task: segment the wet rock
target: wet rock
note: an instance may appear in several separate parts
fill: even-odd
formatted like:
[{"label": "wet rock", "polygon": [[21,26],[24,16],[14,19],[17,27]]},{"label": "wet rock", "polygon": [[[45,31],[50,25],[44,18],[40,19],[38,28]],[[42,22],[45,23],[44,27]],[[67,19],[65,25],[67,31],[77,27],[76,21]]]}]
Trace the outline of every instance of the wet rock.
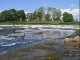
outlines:
[{"label": "wet rock", "polygon": [[74,37],[76,38],[65,38],[64,42],[66,43],[70,41],[79,42],[80,42],[80,37],[78,36]]}]

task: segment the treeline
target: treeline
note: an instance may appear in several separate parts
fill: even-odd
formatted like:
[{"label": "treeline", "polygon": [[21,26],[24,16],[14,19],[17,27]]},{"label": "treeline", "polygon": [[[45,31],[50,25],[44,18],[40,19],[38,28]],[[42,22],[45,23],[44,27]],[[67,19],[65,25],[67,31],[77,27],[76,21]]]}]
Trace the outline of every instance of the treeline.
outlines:
[{"label": "treeline", "polygon": [[53,21],[53,20],[57,21],[61,20],[61,16],[63,16],[62,20],[65,22],[69,22],[74,21],[73,16],[73,15],[66,12],[65,11],[62,15],[62,11],[58,8],[55,8],[49,7],[45,9],[44,7],[41,7],[37,9],[32,13],[29,13],[25,14],[24,10],[19,10],[19,11],[14,9],[6,10],[1,12],[0,15],[0,22],[12,21],[10,22],[15,21],[22,21],[35,20],[41,20],[42,21],[44,20],[51,21],[49,20]]},{"label": "treeline", "polygon": [[20,10],[18,11],[14,9],[9,9],[11,10],[6,10],[1,12],[0,15],[0,22],[12,21],[10,22],[15,21],[20,21],[20,20],[24,21],[26,17],[25,14],[24,10]]}]

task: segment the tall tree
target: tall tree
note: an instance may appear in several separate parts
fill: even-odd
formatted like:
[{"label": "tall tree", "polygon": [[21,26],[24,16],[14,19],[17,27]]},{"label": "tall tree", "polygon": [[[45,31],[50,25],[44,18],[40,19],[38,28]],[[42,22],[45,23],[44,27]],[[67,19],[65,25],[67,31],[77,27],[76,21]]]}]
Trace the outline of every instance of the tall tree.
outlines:
[{"label": "tall tree", "polygon": [[18,20],[24,21],[26,18],[24,10],[20,10],[17,12],[18,18]]},{"label": "tall tree", "polygon": [[50,15],[49,14],[45,14],[45,17],[48,22],[50,19]]},{"label": "tall tree", "polygon": [[13,9],[12,9],[8,10],[8,11],[12,17],[12,21],[16,21],[18,19],[17,14],[17,10]]},{"label": "tall tree", "polygon": [[66,22],[71,22],[75,19],[73,19],[73,15],[66,12],[64,12],[63,15],[63,21]]},{"label": "tall tree", "polygon": [[6,10],[1,12],[0,15],[0,21],[3,21],[1,22],[6,21],[14,21],[21,20],[25,20],[25,15],[24,10],[20,10],[18,11],[14,9],[9,9],[11,10]]},{"label": "tall tree", "polygon": [[36,20],[37,18],[37,12],[35,10],[33,14],[33,19]]},{"label": "tall tree", "polygon": [[52,8],[52,18],[55,20],[60,20],[61,14],[61,10],[58,8]]},{"label": "tall tree", "polygon": [[5,21],[12,21],[13,20],[12,17],[11,13],[7,10],[3,11],[2,11],[0,15],[0,21],[4,22]]},{"label": "tall tree", "polygon": [[43,7],[41,7],[37,9],[37,15],[39,19],[40,21],[41,19],[45,12],[44,13],[45,8]]},{"label": "tall tree", "polygon": [[46,16],[46,20],[50,20],[51,19],[52,9],[53,8],[49,7],[48,6]]}]

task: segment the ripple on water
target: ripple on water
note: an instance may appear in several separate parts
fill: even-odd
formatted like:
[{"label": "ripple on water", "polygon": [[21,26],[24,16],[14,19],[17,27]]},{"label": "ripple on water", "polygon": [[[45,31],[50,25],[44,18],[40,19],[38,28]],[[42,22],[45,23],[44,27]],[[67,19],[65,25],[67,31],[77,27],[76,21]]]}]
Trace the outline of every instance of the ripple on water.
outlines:
[{"label": "ripple on water", "polygon": [[17,44],[18,43],[14,43],[10,44],[0,45],[4,47],[5,46],[12,46]]}]

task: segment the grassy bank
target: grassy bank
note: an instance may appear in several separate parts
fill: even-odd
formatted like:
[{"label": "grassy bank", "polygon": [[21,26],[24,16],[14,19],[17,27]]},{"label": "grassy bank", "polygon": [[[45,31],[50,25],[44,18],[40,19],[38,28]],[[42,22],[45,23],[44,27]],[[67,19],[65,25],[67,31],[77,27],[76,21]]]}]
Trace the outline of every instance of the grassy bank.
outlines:
[{"label": "grassy bank", "polygon": [[57,25],[61,25],[64,24],[69,25],[73,24],[71,25],[78,24],[80,23],[80,21],[67,22],[59,21],[16,21],[10,22],[6,21],[8,22],[1,22],[0,25],[5,25],[3,24],[9,25],[14,24],[12,25],[17,24],[17,25],[21,24],[25,24],[23,25],[30,24],[34,24],[32,25],[36,24],[37,25],[38,24],[43,25],[41,24],[46,24]]}]

